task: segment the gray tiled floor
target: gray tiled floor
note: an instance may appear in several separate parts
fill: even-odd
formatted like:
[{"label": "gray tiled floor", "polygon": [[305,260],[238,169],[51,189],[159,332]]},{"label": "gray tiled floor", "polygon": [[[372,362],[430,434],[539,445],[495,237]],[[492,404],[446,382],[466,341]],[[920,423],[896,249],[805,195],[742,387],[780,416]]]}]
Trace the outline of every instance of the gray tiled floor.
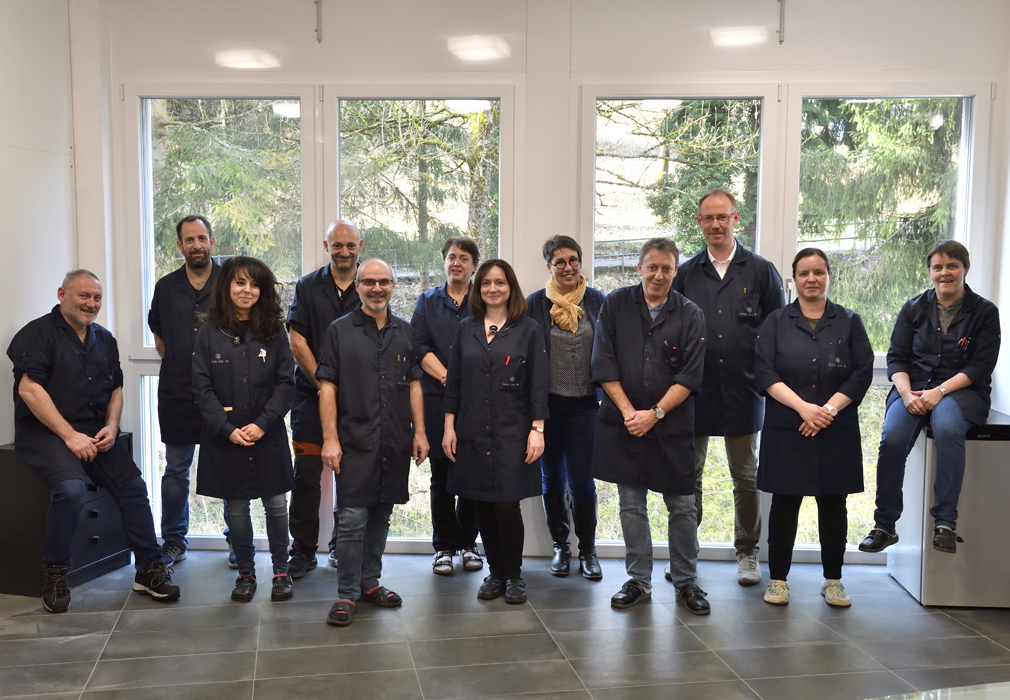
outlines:
[{"label": "gray tiled floor", "polygon": [[762,603],[763,586],[743,588],[736,584],[734,564],[701,562],[698,583],[710,593],[713,615],[697,619],[679,606],[657,563],[653,600],[628,611],[612,611],[608,600],[625,579],[620,561],[604,560],[605,580],[593,584],[576,575],[561,580],[548,575],[545,559],[526,559],[529,604],[520,606],[478,601],[475,594],[483,574],[458,571],[451,577],[433,577],[428,556],[386,556],[384,584],[404,596],[404,607],[393,612],[362,604],[351,627],[334,629],[323,621],[335,594],[335,571],[323,565],[296,583],[294,600],[272,605],[266,585],[251,604],[237,605],[228,599],[233,576],[221,552],[193,552],[175,570],[184,595],[176,604],[161,604],[129,591],[133,572],[125,568],[74,590],[71,612],[58,616],[45,613],[36,599],[0,595],[0,698],[259,700],[297,696],[388,700],[522,697],[526,700],[583,700],[863,698],[1010,680],[1010,611],[922,608],[877,566],[847,566],[844,578],[854,601],[851,610],[828,609],[819,594],[819,565],[796,565],[790,576],[792,603],[784,608]]}]

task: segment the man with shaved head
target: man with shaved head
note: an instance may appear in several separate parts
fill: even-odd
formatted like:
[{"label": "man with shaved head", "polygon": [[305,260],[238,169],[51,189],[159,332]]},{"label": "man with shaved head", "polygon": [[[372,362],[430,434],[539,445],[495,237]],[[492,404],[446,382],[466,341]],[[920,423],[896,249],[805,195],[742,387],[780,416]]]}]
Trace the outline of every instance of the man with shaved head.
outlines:
[{"label": "man with shaved head", "polygon": [[[319,517],[322,465],[320,454],[323,442],[323,434],[319,416],[319,383],[315,377],[321,341],[326,330],[333,321],[357,309],[361,303],[354,283],[363,242],[357,227],[349,220],[336,220],[329,225],[322,244],[330,261],[318,270],[303,277],[298,281],[287,321],[292,351],[298,366],[296,373],[296,400],[291,415],[292,438],[295,456],[294,468],[295,486],[291,494],[289,526],[293,542],[289,564],[289,574],[296,579],[317,567],[316,552],[320,524]],[[334,510],[333,536],[329,544],[329,562],[335,567],[334,545],[336,533],[336,510]]]},{"label": "man with shaved head", "polygon": [[324,466],[334,471],[337,484],[338,524],[336,546],[338,561],[338,600],[331,608],[326,622],[342,627],[352,623],[357,602],[365,601],[387,609],[401,606],[400,596],[380,585],[381,565],[393,504],[408,502],[408,478],[411,455],[418,464],[427,457],[428,447],[424,425],[420,367],[415,358],[410,324],[390,313],[389,305],[395,286],[394,272],[385,261],[374,259],[359,265],[356,283],[362,306],[331,324],[323,339],[315,378],[320,382],[320,412],[324,439],[321,456]]}]

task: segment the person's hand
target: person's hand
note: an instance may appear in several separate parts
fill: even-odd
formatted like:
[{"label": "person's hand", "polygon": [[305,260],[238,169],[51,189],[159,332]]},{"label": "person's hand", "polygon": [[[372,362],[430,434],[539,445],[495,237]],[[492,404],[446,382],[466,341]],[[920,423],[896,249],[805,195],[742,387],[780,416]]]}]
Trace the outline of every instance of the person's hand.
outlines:
[{"label": "person's hand", "polygon": [[919,396],[919,403],[925,411],[929,411],[935,408],[936,406],[944,397],[939,388],[935,388],[931,389],[916,392]]},{"label": "person's hand", "polygon": [[429,445],[426,436],[423,432],[421,433],[415,433],[413,441],[413,453],[415,464],[420,465],[428,455],[429,451]]},{"label": "person's hand", "polygon": [[92,438],[82,433],[75,431],[69,438],[64,440],[67,447],[79,460],[90,462],[96,458],[98,451],[96,441]]},{"label": "person's hand", "polygon": [[242,446],[252,446],[254,443],[246,439],[245,435],[241,429],[236,428],[229,436],[229,440],[235,444]]},{"label": "person's hand", "polygon": [[342,458],[342,449],[338,440],[329,441],[325,440],[321,452],[322,461],[324,466],[333,470],[335,474],[340,474],[340,465]]},{"label": "person's hand", "polygon": [[544,437],[542,433],[534,429],[531,429],[528,436],[525,464],[531,464],[541,457],[544,450]]},{"label": "person's hand", "polygon": [[440,381],[443,387],[445,388],[447,375],[443,373],[440,378]]},{"label": "person's hand", "polygon": [[928,410],[923,403],[922,398],[923,391],[910,391],[906,394],[901,396],[907,411],[912,415],[920,416],[925,415]]},{"label": "person's hand", "polygon": [[456,453],[457,440],[454,428],[447,427],[444,432],[442,442],[442,448],[447,458],[454,462],[456,461],[455,457]]},{"label": "person's hand", "polygon": [[655,413],[652,409],[635,411],[630,418],[625,416],[625,426],[631,435],[637,437],[642,437],[658,422]]},{"label": "person's hand", "polygon": [[94,443],[98,452],[106,452],[114,446],[118,430],[117,426],[106,425],[97,433],[94,439]]},{"label": "person's hand", "polygon": [[258,441],[264,435],[264,431],[255,424],[251,423],[241,428],[241,430],[244,436],[249,442],[254,443]]},{"label": "person's hand", "polygon": [[829,426],[833,420],[833,418],[828,410],[822,406],[810,403],[804,402],[797,412],[798,412],[802,420],[800,430],[803,432],[805,424],[809,430],[815,430],[814,434],[818,431]]}]

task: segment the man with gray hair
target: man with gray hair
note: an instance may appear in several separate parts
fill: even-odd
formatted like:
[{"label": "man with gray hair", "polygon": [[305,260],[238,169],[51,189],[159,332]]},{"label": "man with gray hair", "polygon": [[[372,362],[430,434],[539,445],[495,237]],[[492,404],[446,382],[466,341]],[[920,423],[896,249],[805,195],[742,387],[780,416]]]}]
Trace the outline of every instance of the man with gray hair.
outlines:
[{"label": "man with gray hair", "polygon": [[163,563],[145,483],[124,443],[117,439],[123,404],[123,379],[116,340],[109,331],[94,322],[102,304],[102,287],[96,275],[82,268],[68,273],[57,293],[59,303],[46,315],[29,323],[16,334],[6,352],[14,365],[15,453],[51,488],[43,552],[43,606],[52,613],[66,612],[71,602],[67,576],[73,565],[72,541],[79,522],[88,479],[108,490],[120,507],[126,536],[134,553],[137,572],[132,590],[151,595],[156,600],[179,599],[180,589],[171,582],[171,570]]}]

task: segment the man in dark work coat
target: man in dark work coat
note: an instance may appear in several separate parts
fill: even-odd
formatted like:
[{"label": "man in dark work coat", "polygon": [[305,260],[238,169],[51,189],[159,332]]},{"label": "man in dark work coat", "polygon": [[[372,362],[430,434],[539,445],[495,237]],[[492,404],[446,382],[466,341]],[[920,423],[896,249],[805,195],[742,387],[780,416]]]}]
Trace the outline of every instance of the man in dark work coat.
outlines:
[{"label": "man in dark work coat", "polygon": [[184,265],[161,278],[156,284],[148,317],[148,325],[153,334],[157,351],[162,360],[159,375],[158,410],[162,441],[165,445],[166,466],[161,483],[162,509],[161,527],[163,560],[169,565],[185,559],[188,543],[190,472],[201,429],[200,415],[195,403],[192,386],[192,356],[196,335],[201,323],[200,316],[210,311],[213,280],[219,267],[212,260],[214,239],[210,222],[203,216],[193,215],[182,218],[176,225],[177,246],[185,261]]},{"label": "man in dark work coat", "polygon": [[738,566],[738,582],[742,585],[755,585],[761,580],[758,556],[761,529],[760,494],[757,488],[757,438],[762,426],[764,403],[754,384],[754,348],[759,328],[769,314],[784,305],[782,281],[773,264],[748,250],[734,240],[734,228],[740,217],[733,194],[723,189],[713,189],[700,198],[697,218],[708,246],[681,266],[673,285],[676,290],[698,305],[705,315],[707,339],[703,385],[695,401],[696,504],[699,526],[702,520],[703,474],[710,436],[723,436],[733,483],[735,522],[734,541]]},{"label": "man in dark work coat", "polygon": [[705,347],[703,315],[697,306],[670,288],[677,271],[678,250],[671,239],[652,238],[642,247],[638,269],[642,284],[616,290],[606,297],[597,323],[591,362],[593,382],[602,386],[605,394],[598,416],[594,454],[594,477],[617,484],[622,528],[626,549],[626,568],[630,578],[612,599],[612,608],[629,608],[651,597],[652,541],[646,502],[648,490],[661,492],[668,510],[668,538],[677,598],[691,614],[708,615],[711,606],[695,583],[697,556],[697,514],[694,502],[694,418],[692,394],[701,388]]},{"label": "man in dark work coat", "polygon": [[429,453],[423,418],[423,398],[420,382],[421,370],[415,359],[410,324],[388,312],[395,283],[393,272],[388,264],[378,259],[367,261],[358,268],[356,285],[362,304],[359,309],[333,322],[325,333],[315,377],[320,383],[320,413],[323,433],[322,462],[336,473],[338,517],[336,548],[338,560],[338,601],[332,606],[326,621],[340,627],[352,623],[357,601],[362,600],[381,607],[396,608],[402,603],[399,595],[379,585],[381,565],[393,504],[407,502],[410,457],[420,464]]},{"label": "man in dark work coat", "polygon": [[[14,369],[15,447],[17,454],[51,489],[43,551],[43,606],[52,613],[66,612],[71,602],[67,575],[73,564],[73,541],[80,519],[88,479],[108,490],[120,508],[126,537],[134,553],[137,572],[132,589],[162,600],[178,599],[181,591],[171,582],[171,570],[162,562],[161,549],[156,538],[146,485],[125,444],[117,439],[123,404],[123,379],[116,340],[109,331],[94,322],[101,308],[102,288],[96,276],[85,269],[68,273],[58,291],[59,304],[48,314],[27,324],[15,335],[7,351]],[[8,561],[5,566],[24,565]]]},{"label": "man in dark work coat", "polygon": [[[315,376],[323,336],[332,322],[358,308],[361,302],[354,282],[363,241],[356,226],[348,220],[336,220],[329,225],[322,244],[331,262],[298,280],[287,320],[292,352],[298,366],[295,376],[296,399],[291,415],[292,438],[295,457],[294,466],[295,486],[291,493],[289,512],[289,526],[293,541],[289,563],[289,574],[296,580],[317,567],[316,555],[320,525],[319,513],[321,490],[323,430],[320,422],[318,393],[320,385]],[[335,567],[336,508],[334,507],[333,536],[329,543],[329,563]]]}]

